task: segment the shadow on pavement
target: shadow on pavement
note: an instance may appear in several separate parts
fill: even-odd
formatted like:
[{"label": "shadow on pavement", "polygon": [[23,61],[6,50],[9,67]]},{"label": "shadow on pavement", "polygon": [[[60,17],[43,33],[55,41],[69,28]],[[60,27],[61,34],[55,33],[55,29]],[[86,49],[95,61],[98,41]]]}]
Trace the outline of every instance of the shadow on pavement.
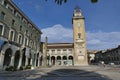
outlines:
[{"label": "shadow on pavement", "polygon": [[44,71],[47,73],[43,74],[42,73],[41,75],[39,71],[33,71],[30,76],[25,78],[24,80],[113,80],[111,79],[110,79],[106,76],[96,73],[92,71],[88,71],[79,69],[55,69],[57,70],[50,71],[46,72],[48,71]]}]

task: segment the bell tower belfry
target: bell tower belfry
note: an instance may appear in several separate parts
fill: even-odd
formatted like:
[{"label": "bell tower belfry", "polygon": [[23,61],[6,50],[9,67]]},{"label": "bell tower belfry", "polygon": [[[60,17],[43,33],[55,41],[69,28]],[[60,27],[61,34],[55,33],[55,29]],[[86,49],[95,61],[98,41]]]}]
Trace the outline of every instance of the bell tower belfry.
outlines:
[{"label": "bell tower belfry", "polygon": [[84,19],[85,19],[83,15],[82,16],[82,12],[81,9],[77,6],[74,11],[74,12],[72,20],[73,28],[73,32],[74,46],[74,66],[79,66],[88,65],[87,55],[86,42],[85,28]]}]

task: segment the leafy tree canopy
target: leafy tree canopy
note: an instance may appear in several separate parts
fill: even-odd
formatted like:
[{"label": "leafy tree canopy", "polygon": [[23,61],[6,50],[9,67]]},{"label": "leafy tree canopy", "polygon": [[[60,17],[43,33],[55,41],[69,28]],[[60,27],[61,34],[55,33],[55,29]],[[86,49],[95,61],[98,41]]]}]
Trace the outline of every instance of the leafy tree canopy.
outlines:
[{"label": "leafy tree canopy", "polygon": [[[53,1],[59,5],[62,5],[62,3],[65,3],[69,0],[55,0]],[[94,3],[98,2],[98,0],[91,0],[92,3]],[[47,1],[49,0],[45,0]]]}]

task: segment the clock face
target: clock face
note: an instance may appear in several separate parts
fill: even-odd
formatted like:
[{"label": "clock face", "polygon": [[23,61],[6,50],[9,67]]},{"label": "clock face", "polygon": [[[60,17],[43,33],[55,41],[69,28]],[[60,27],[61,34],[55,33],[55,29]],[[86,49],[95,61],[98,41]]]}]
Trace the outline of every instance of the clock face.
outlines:
[{"label": "clock face", "polygon": [[80,23],[78,22],[77,21],[77,26],[80,27]]}]

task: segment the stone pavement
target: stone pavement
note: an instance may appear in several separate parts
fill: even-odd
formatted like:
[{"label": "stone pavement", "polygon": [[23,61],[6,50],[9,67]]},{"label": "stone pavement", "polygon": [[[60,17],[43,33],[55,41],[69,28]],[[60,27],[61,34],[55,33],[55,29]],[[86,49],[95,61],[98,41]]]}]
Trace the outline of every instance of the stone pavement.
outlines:
[{"label": "stone pavement", "polygon": [[82,67],[55,67],[47,68],[43,68],[32,70],[19,71],[11,72],[0,72],[0,80],[120,80],[120,71],[119,71],[120,69],[117,70],[117,68],[104,67],[106,68],[99,66],[84,66]]}]

